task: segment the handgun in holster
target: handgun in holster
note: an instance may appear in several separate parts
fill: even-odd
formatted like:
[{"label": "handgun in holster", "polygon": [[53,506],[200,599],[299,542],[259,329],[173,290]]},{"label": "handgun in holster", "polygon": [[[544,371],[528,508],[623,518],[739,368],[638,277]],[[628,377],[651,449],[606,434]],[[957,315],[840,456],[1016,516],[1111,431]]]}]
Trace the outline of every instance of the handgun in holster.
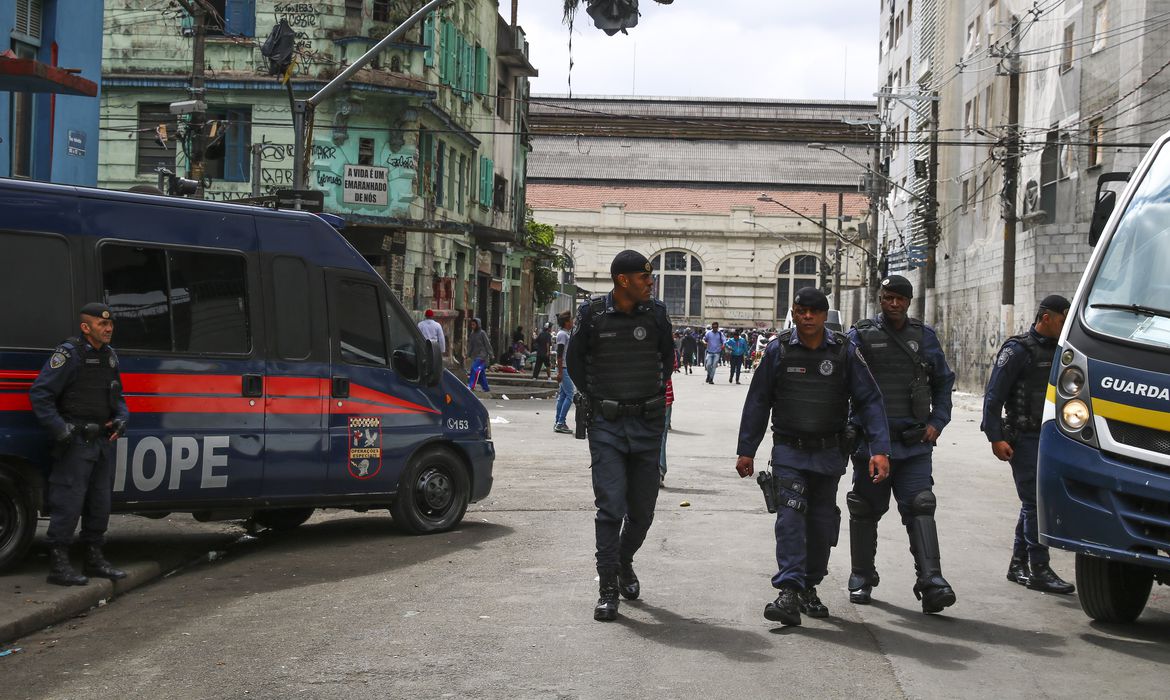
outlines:
[{"label": "handgun in holster", "polygon": [[592,420],[592,404],[584,394],[576,393],[573,398],[573,402],[576,408],[575,413],[575,423],[574,438],[582,440],[587,438],[587,430],[591,424]]},{"label": "handgun in holster", "polygon": [[767,471],[760,471],[757,476],[757,482],[763,491],[766,508],[768,513],[776,513],[776,495],[771,472]]}]

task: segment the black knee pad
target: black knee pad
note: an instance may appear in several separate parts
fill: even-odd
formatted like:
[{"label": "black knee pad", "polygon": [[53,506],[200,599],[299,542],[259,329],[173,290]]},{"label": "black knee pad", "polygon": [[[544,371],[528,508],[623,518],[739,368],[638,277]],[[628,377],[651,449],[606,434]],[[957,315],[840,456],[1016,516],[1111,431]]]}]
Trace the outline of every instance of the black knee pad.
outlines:
[{"label": "black knee pad", "polygon": [[913,497],[911,504],[912,511],[915,516],[930,516],[934,515],[937,505],[936,498],[932,491],[926,490],[920,492]]},{"label": "black knee pad", "polygon": [[862,519],[872,519],[874,514],[870,503],[855,493],[850,490],[846,497],[848,511],[851,518]]}]

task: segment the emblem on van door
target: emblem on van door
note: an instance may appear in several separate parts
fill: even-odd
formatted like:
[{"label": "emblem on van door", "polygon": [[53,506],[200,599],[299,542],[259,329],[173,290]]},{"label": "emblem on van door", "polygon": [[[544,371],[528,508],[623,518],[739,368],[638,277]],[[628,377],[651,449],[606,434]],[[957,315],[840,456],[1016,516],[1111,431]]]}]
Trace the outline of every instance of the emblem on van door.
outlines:
[{"label": "emblem on van door", "polygon": [[350,416],[349,421],[350,444],[348,458],[350,475],[358,479],[370,479],[380,471],[382,460],[382,444],[381,417],[362,417]]}]

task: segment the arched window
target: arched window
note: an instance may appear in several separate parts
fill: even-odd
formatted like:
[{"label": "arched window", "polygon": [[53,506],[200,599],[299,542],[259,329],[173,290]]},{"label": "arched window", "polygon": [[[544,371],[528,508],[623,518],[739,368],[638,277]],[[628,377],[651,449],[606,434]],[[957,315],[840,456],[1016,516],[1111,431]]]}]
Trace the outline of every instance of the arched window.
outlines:
[{"label": "arched window", "polygon": [[698,257],[685,251],[667,251],[656,255],[651,259],[657,296],[666,304],[669,313],[673,316],[702,317],[702,264]]},{"label": "arched window", "polygon": [[796,291],[806,286],[817,287],[819,279],[819,256],[804,254],[797,254],[782,261],[778,267],[776,305],[776,319],[784,319],[791,306],[792,300]]}]

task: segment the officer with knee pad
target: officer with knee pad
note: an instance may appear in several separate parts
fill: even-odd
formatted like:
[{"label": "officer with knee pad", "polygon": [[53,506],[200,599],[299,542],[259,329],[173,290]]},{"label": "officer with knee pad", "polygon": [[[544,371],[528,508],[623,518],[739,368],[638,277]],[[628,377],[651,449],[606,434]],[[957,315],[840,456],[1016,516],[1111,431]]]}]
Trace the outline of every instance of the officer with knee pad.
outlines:
[{"label": "officer with knee pad", "polygon": [[754,457],[772,416],[771,478],[765,482],[775,495],[776,519],[775,529],[777,572],[770,581],[779,595],[765,606],[764,618],[787,625],[800,625],[802,612],[812,617],[827,617],[828,611],[815,589],[826,576],[830,550],[837,542],[841,516],[836,504],[837,488],[853,444],[846,431],[851,399],[870,452],[869,477],[879,483],[888,475],[889,436],[879,389],[856,345],[845,336],[824,328],[829,306],[825,294],[808,286],[797,291],[792,308],[794,328],[783,332],[769,344],[754,373],[742,413],[735,468],[742,478],[754,474]]},{"label": "officer with knee pad", "polygon": [[1009,461],[1021,506],[1016,525],[1012,556],[1007,573],[1008,580],[1043,592],[1069,594],[1075,590],[1075,586],[1059,577],[1050,567],[1049,548],[1040,542],[1038,532],[1036,476],[1040,430],[1046,393],[1057,344],[1071,303],[1061,295],[1050,295],[1041,302],[1034,323],[1028,332],[1008,338],[999,351],[985,391],[982,429],[991,444],[993,454],[1002,461]]},{"label": "officer with knee pad", "polygon": [[925,613],[937,613],[956,602],[956,595],[942,574],[934,510],[937,502],[932,491],[932,452],[939,435],[951,419],[951,392],[956,378],[946,360],[934,329],[906,314],[914,292],[911,282],[901,275],[891,275],[882,280],[879,293],[880,313],[873,318],[859,321],[848,335],[857,344],[881,390],[891,438],[890,479],[875,484],[868,476],[868,456],[862,452],[854,453],[854,486],[846,498],[849,512],[852,571],[848,586],[852,603],[869,604],[879,579],[875,564],[878,522],[889,507],[891,492],[897,502],[899,513],[908,533],[917,576],[914,591]]},{"label": "officer with knee pad", "polygon": [[628,249],[618,254],[610,264],[614,289],[581,305],[567,353],[567,366],[572,381],[583,394],[592,417],[588,430],[593,486],[597,511],[595,519],[596,557],[600,596],[594,610],[594,620],[609,621],[616,619],[620,595],[632,600],[640,595],[640,583],[632,567],[633,557],[642,545],[652,521],[659,488],[659,456],[665,425],[665,387],[675,367],[672,327],[664,304],[652,298],[653,268],[644,255]]},{"label": "officer with knee pad", "polygon": [[[126,573],[113,567],[104,557],[102,547],[109,520],[115,465],[113,444],[124,433],[129,415],[123,396],[117,355],[109,344],[113,333],[112,311],[104,304],[91,302],[80,309],[81,335],[61,342],[30,387],[30,402],[34,413],[56,442],[48,484],[50,519],[47,535],[50,551],[49,583],[65,586],[88,584],[87,575],[117,580],[125,577]],[[81,523],[80,540],[85,548],[84,576],[72,567],[69,557],[69,547],[80,518]]]}]

